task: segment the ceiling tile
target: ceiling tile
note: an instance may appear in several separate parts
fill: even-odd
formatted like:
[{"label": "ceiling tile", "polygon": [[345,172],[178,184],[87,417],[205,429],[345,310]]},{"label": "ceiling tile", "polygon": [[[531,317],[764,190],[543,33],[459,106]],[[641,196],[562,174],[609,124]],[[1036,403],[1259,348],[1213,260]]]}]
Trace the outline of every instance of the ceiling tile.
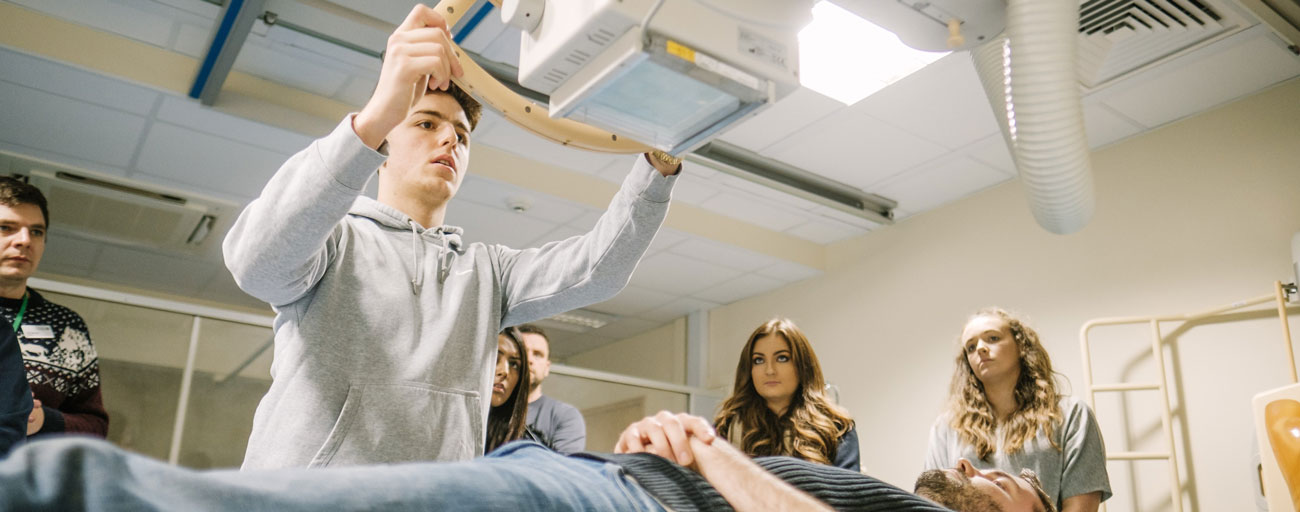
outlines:
[{"label": "ceiling tile", "polygon": [[769,266],[778,261],[776,258],[745,249],[698,237],[693,237],[675,246],[669,251],[677,254],[721,265],[744,272],[749,272],[760,268]]},{"label": "ceiling tile", "polygon": [[1254,92],[1270,85],[1300,74],[1300,60],[1276,43],[1268,29],[1261,25],[1215,43],[1204,49],[1168,62],[1095,94],[1100,101],[1121,114],[1148,127],[1155,127],[1174,120],[1191,115]]},{"label": "ceiling tile", "polygon": [[127,167],[139,142],[146,121],[143,117],[5,82],[0,82],[0,109],[7,121],[0,124],[0,140],[11,143],[120,167]]},{"label": "ceiling tile", "polygon": [[[488,3],[482,2],[478,7],[470,9],[454,29],[456,29],[455,37],[462,39],[461,46],[467,50],[481,54],[508,28],[501,20],[500,10]],[[480,12],[479,9],[489,9],[476,26],[467,34],[460,33],[470,18]],[[509,29],[518,33],[518,29]]]},{"label": "ceiling tile", "polygon": [[64,96],[139,115],[146,116],[151,113],[159,95],[148,89],[62,64],[0,48],[0,69],[5,70],[0,79],[47,93]]},{"label": "ceiling tile", "polygon": [[707,165],[691,160],[685,160],[682,164],[681,174],[694,176],[708,180],[712,180],[714,176],[720,175],[720,172],[711,168]]},{"label": "ceiling tile", "polygon": [[668,303],[676,298],[674,295],[647,289],[632,285],[628,285],[614,298],[601,303],[585,307],[586,309],[602,313],[606,313],[622,317],[629,316],[635,316]]},{"label": "ceiling tile", "polygon": [[785,206],[805,210],[810,210],[816,207],[818,203],[791,194],[750,180],[727,174],[719,173],[711,180],[715,183],[722,185],[724,189],[730,189],[742,191],[754,195],[757,200],[764,201],[775,201]]},{"label": "ceiling tile", "polygon": [[844,104],[805,87],[800,87],[789,95],[767,109],[727,130],[718,138],[756,152],[765,149],[777,142],[788,138],[799,130],[832,113],[844,109]]},{"label": "ceiling tile", "polygon": [[189,56],[198,58],[205,56],[211,35],[211,30],[209,27],[183,23],[179,26],[176,39],[172,44],[171,48],[175,51]]},{"label": "ceiling tile", "polygon": [[756,273],[759,275],[769,277],[790,283],[817,276],[822,274],[821,271],[801,264],[785,261],[781,261],[769,267],[759,269]]},{"label": "ceiling tile", "polygon": [[696,311],[707,311],[719,306],[718,303],[686,297],[677,299],[670,303],[643,314],[640,316],[652,321],[663,322],[668,322],[685,316]]},{"label": "ceiling tile", "polygon": [[[583,206],[542,193],[490,178],[475,175],[471,172],[465,178],[456,196],[456,200],[468,200],[525,218],[531,218],[553,223],[567,223],[592,210]],[[525,211],[517,213],[511,210],[512,205],[525,205]]]},{"label": "ceiling tile", "polygon": [[166,95],[155,118],[169,123],[266,149],[282,154],[293,154],[305,148],[313,141],[311,137],[287,130],[274,127],[217,111],[203,105],[192,99]]},{"label": "ceiling tile", "polygon": [[764,227],[772,230],[781,231],[802,223],[809,218],[809,214],[795,208],[787,208],[777,204],[757,202],[746,195],[728,192],[724,192],[711,198],[700,205],[706,209],[737,220]]},{"label": "ceiling tile", "polygon": [[[850,213],[829,206],[819,205],[809,211],[814,214],[811,218],[812,220],[827,219],[831,219],[847,225],[866,230],[874,229],[881,226],[879,222],[866,218],[856,214]],[[890,200],[895,198],[886,196]]]},{"label": "ceiling tile", "polygon": [[446,224],[464,228],[463,238],[467,242],[478,242],[490,244],[500,244],[514,248],[524,248],[540,234],[556,229],[557,224],[515,214],[515,213],[485,206],[469,201],[453,202],[447,207]]},{"label": "ceiling tile", "polygon": [[787,230],[786,233],[816,243],[824,245],[867,233],[868,230],[852,226],[830,219],[817,219]]},{"label": "ceiling tile", "polygon": [[163,48],[167,47],[173,28],[173,21],[158,14],[134,8],[121,2],[102,0],[8,0],[32,9],[81,24],[117,34]]},{"label": "ceiling tile", "polygon": [[[489,60],[508,64],[512,66],[518,66],[522,31],[507,29],[500,32],[497,36],[484,50],[481,55]],[[498,16],[494,23],[501,23]]]},{"label": "ceiling tile", "polygon": [[633,155],[613,155],[588,151],[571,147],[567,147],[535,135],[511,123],[499,123],[486,133],[477,136],[476,143],[483,144],[519,155],[529,159],[587,174],[597,174],[616,161],[623,162],[625,175],[633,163]]},{"label": "ceiling tile", "polygon": [[403,22],[412,9],[413,2],[402,0],[388,0],[384,1],[366,0],[327,0],[330,2],[358,12],[362,12],[381,20],[387,21],[395,26]]},{"label": "ceiling tile", "polygon": [[864,190],[872,190],[872,185],[902,171],[947,153],[943,147],[915,136],[881,121],[845,110],[837,113],[795,134],[787,142],[775,147],[769,156],[798,167]]},{"label": "ceiling tile", "polygon": [[705,179],[688,175],[682,175],[673,186],[672,195],[672,201],[677,202],[694,205],[698,205],[719,193],[720,189],[716,186]]},{"label": "ceiling tile", "polygon": [[999,130],[998,125],[975,70],[969,52],[956,52],[944,57],[850,107],[853,112],[870,116],[907,131],[912,134],[951,149],[962,147]]},{"label": "ceiling tile", "polygon": [[925,211],[966,196],[988,187],[1012,179],[1004,173],[966,157],[947,158],[938,163],[909,171],[882,185],[881,193],[898,201],[899,205],[913,211]]},{"label": "ceiling tile", "polygon": [[[566,337],[558,337],[551,341],[551,360],[557,361],[601,347],[616,340],[601,336],[590,334],[574,334]],[[559,335],[559,331],[548,331],[548,335],[554,334]]]},{"label": "ceiling tile", "polygon": [[[308,53],[317,60],[337,69],[354,74],[377,77],[383,64],[378,57],[350,49],[304,34],[289,30],[280,25],[275,25],[266,30],[263,37],[280,51],[295,52],[301,51]],[[337,23],[347,23],[347,40],[356,45],[376,51],[383,50],[392,29],[382,30],[378,28],[360,24],[354,24],[340,19]],[[254,31],[266,25],[256,22],[253,26]],[[367,9],[365,13],[370,14],[373,10]]]},{"label": "ceiling tile", "polygon": [[335,98],[347,104],[356,106],[358,110],[365,105],[368,101],[377,84],[377,75],[363,76],[352,75],[339,91]]},{"label": "ceiling tile", "polygon": [[327,60],[313,54],[283,46],[274,49],[267,46],[265,41],[258,41],[251,36],[241,49],[235,62],[234,69],[322,96],[332,97],[341,90],[349,75],[328,65]]},{"label": "ceiling tile", "polygon": [[694,293],[739,275],[739,271],[730,268],[699,260],[678,255],[671,252],[661,252],[643,258],[632,277],[630,283],[639,287],[667,293],[684,295]]},{"label": "ceiling tile", "polygon": [[1013,176],[1018,173],[1009,149],[1002,134],[996,133],[964,149],[966,155],[982,163]]},{"label": "ceiling tile", "polygon": [[202,133],[167,123],[155,122],[150,129],[135,168],[141,173],[198,188],[203,191],[216,191],[244,198],[256,197],[269,179],[287,159],[287,155]]},{"label": "ceiling tile", "polygon": [[1083,106],[1086,134],[1089,146],[1094,149],[1101,147],[1141,132],[1143,128],[1115,112],[1099,101],[1084,99]]},{"label": "ceiling tile", "polygon": [[650,330],[661,326],[665,322],[657,322],[636,318],[622,318],[606,325],[601,328],[591,332],[591,334],[614,340],[621,340],[642,334]]},{"label": "ceiling tile", "polygon": [[695,294],[695,297],[719,304],[729,304],[736,301],[761,294],[780,287],[786,284],[782,281],[753,274],[746,274]]}]

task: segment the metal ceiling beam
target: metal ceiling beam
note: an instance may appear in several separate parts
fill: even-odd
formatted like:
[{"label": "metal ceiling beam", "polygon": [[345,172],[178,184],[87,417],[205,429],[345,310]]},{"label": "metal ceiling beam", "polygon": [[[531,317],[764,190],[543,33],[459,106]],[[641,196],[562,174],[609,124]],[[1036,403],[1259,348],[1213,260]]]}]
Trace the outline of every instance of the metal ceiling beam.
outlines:
[{"label": "metal ceiling beam", "polygon": [[199,100],[204,105],[210,106],[214,104],[227,77],[251,29],[253,23],[262,13],[265,0],[228,0],[223,7],[212,33],[208,50],[201,63],[189,96]]}]

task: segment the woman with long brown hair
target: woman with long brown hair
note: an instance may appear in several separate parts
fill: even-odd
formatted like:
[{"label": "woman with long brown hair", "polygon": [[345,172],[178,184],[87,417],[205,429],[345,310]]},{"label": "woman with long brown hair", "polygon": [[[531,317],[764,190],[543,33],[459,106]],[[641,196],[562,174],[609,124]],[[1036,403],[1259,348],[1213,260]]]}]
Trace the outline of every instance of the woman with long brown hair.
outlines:
[{"label": "woman with long brown hair", "polygon": [[489,453],[507,442],[523,438],[525,433],[528,402],[526,397],[529,386],[528,357],[520,333],[512,327],[502,331],[498,337],[497,363],[494,378],[487,425],[487,436],[484,453]]},{"label": "woman with long brown hair", "polygon": [[794,323],[786,319],[778,318],[764,323],[750,335],[738,362],[732,395],[724,402],[714,422],[718,434],[749,456],[782,455],[859,471],[859,446],[854,422],[846,410],[832,402],[824,392],[826,386],[818,360],[807,338]]},{"label": "woman with long brown hair", "polygon": [[965,324],[955,362],[947,408],[932,427],[926,469],[952,468],[963,460],[980,469],[997,469],[1015,474],[1026,468],[1038,474],[1044,489],[1062,512],[1095,512],[1111,492],[1106,469],[1104,444],[1092,410],[1080,400],[1059,393],[1050,359],[1036,332],[1015,315],[1001,308],[986,308],[975,313]]}]

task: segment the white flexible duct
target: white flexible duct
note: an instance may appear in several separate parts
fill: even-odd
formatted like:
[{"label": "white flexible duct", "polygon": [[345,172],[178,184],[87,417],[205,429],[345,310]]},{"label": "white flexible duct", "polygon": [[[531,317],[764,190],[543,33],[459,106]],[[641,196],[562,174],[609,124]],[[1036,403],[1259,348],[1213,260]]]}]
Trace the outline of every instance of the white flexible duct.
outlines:
[{"label": "white flexible duct", "polygon": [[[1040,225],[1053,233],[1069,235],[1088,224],[1094,209],[1094,191],[1075,64],[1079,4],[1074,0],[1008,0],[1006,37],[992,41],[972,51],[976,68],[1025,186],[1032,212]],[[1009,46],[1009,60],[1004,52]]]}]

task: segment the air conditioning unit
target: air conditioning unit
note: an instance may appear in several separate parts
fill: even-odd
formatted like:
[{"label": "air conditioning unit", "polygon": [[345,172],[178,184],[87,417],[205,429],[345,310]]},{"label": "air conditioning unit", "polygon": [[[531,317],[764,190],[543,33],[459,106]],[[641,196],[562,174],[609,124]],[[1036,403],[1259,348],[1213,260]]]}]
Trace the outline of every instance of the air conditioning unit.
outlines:
[{"label": "air conditioning unit", "polygon": [[212,244],[219,244],[221,232],[238,211],[237,205],[170,191],[153,186],[11,154],[0,153],[0,170],[7,170],[7,174],[25,178],[29,183],[41,189],[49,204],[51,232],[99,242],[167,252],[193,254],[207,252]]},{"label": "air conditioning unit", "polygon": [[1088,89],[1100,87],[1113,80],[1174,55],[1239,31],[1253,25],[1227,0],[1085,0],[1080,5],[1079,39],[1077,68],[1081,84]]}]

